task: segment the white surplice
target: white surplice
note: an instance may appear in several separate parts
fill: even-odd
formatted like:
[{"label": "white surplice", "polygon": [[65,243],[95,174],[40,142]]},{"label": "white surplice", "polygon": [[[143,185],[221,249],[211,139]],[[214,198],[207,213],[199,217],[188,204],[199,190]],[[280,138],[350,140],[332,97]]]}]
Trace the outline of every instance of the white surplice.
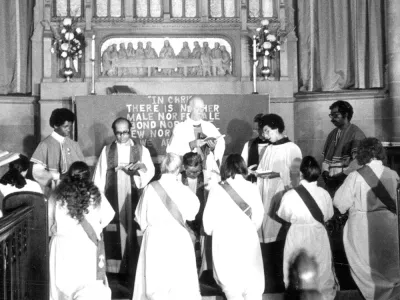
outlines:
[{"label": "white surplice", "polygon": [[[286,237],[283,268],[285,285],[288,286],[289,282],[288,273],[291,261],[298,252],[302,249],[306,251],[308,255],[314,258],[318,266],[319,291],[323,294],[323,299],[327,300],[331,300],[335,298],[336,293],[334,276],[332,270],[332,256],[328,234],[324,226],[314,219],[304,202],[295,190],[289,190],[283,197],[277,215],[284,220],[291,223],[291,225]],[[323,215],[325,222],[332,218],[333,214],[333,210],[332,199],[327,191],[317,186],[317,182],[309,182],[303,180],[299,183],[303,185],[315,200]]]},{"label": "white surplice", "polygon": [[[144,233],[136,273],[133,300],[186,300],[190,299],[197,300],[201,299],[197,274],[194,246],[187,230],[170,213],[152,186],[150,185],[145,188],[136,210],[136,219]],[[194,219],[199,209],[200,204],[198,199],[194,193],[180,182],[174,174],[163,174],[159,182],[176,205],[181,213],[184,221]]]},{"label": "white surplice", "polygon": [[296,186],[299,173],[299,166],[302,158],[302,154],[300,148],[292,142],[288,142],[280,145],[271,145],[267,146],[257,169],[259,171],[271,171],[279,173],[281,177],[272,179],[264,178],[258,178],[257,183],[263,201],[264,209],[264,218],[262,226],[259,233],[260,242],[265,243],[275,242],[281,239],[278,235],[282,227],[282,223],[276,219],[276,211],[278,210],[283,193],[289,188]]},{"label": "white surplice", "polygon": [[[201,125],[202,131],[207,137],[212,137],[216,138],[221,136],[221,134],[214,124],[210,122],[202,120],[198,121],[194,121],[189,118],[183,122],[179,123],[174,127],[173,134],[166,149],[166,153],[174,153],[181,156],[189,152],[196,152],[198,149],[191,149],[189,143],[192,141],[197,139],[194,132],[193,125]],[[206,166],[207,164],[207,170],[204,171],[208,173],[213,171],[219,173],[219,167],[216,162],[218,161],[221,165],[223,156],[225,149],[225,141],[223,137],[217,139],[217,143],[215,148],[207,157]],[[208,174],[207,177],[212,177]]]},{"label": "white surplice", "polygon": [[[120,220],[125,220],[130,225],[134,217],[132,212],[123,208],[132,207],[129,205],[125,205],[125,201],[132,201],[131,196],[132,183],[131,182],[131,177],[122,170],[117,170],[118,186],[118,203]],[[151,158],[149,150],[146,147],[142,146],[142,154],[141,161],[146,167],[148,171],[138,170],[138,175],[133,175],[134,182],[137,188],[140,189],[145,187],[153,177],[155,173],[155,168]],[[106,147],[104,147],[99,158],[93,177],[93,180],[97,187],[104,193],[106,182],[106,176],[108,167],[107,164],[107,160]],[[126,143],[122,144],[116,142],[117,148],[118,166],[124,166],[130,163],[130,150],[134,143],[131,139]],[[127,230],[124,226],[120,226],[121,244],[121,256],[124,257],[127,237]],[[120,261],[107,260],[107,272],[119,273],[120,269]]]},{"label": "white surplice", "polygon": [[[261,299],[264,289],[264,276],[263,263],[260,245],[258,238],[257,231],[261,226],[264,213],[263,208],[262,201],[257,187],[244,179],[241,175],[236,175],[235,179],[228,179],[227,181],[232,187],[251,208],[252,212],[251,219],[247,216],[220,185],[215,185],[211,188],[203,216],[203,223],[204,229],[207,234],[212,235],[212,248],[214,277],[218,283],[222,288],[228,299]],[[242,296],[241,298],[234,298]]]},{"label": "white surplice", "polygon": [[[49,225],[52,236],[50,244],[50,258],[49,262],[50,276],[50,300],[92,299],[111,300],[111,291],[109,287],[96,279],[97,261],[97,248],[78,221],[70,217],[66,204],[62,206],[60,201],[56,201],[52,196],[49,201],[49,207],[48,211]],[[84,216],[93,228],[96,234],[98,239],[102,239],[100,235],[103,229],[112,219],[115,213],[106,198],[102,195],[101,203],[98,207],[89,206],[89,212]]]},{"label": "white surplice", "polygon": [[[334,196],[334,204],[342,214],[349,210],[349,217],[343,231],[343,241],[352,276],[363,295],[365,299],[400,299],[399,241],[397,228],[398,224],[397,215],[390,212],[382,202],[375,196],[370,187],[358,171],[351,172]],[[392,188],[387,190],[392,198],[396,200],[396,189],[400,179],[396,172],[383,166],[382,161],[374,160],[367,164],[384,185],[388,185]],[[382,179],[384,173],[386,177]]]}]

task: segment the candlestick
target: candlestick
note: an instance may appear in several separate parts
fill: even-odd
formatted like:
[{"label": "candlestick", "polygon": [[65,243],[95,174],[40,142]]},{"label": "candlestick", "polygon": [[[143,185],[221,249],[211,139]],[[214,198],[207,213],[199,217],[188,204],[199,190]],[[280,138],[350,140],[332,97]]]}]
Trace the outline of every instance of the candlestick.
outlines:
[{"label": "candlestick", "polygon": [[92,38],[92,58],[94,61],[95,57],[95,35],[93,35]]},{"label": "candlestick", "polygon": [[256,46],[257,48],[256,36],[253,36],[253,60],[254,60],[258,59],[256,57]]}]

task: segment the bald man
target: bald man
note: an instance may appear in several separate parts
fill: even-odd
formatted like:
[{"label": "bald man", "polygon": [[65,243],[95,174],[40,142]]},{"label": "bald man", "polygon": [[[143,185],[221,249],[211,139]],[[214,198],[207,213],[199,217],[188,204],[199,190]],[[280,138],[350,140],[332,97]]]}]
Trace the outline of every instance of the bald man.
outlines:
[{"label": "bald man", "polygon": [[153,177],[155,173],[155,169],[148,149],[139,143],[131,139],[131,129],[132,125],[130,121],[124,118],[118,118],[113,122],[112,127],[115,137],[115,141],[109,145],[104,147],[99,158],[94,174],[94,183],[105,195],[116,213],[113,220],[104,230],[104,237],[107,267],[107,272],[133,276],[139,248],[136,238],[137,233],[134,218],[134,212],[139,199],[141,190],[146,186]]},{"label": "bald man", "polygon": [[[178,124],[174,127],[174,131],[166,150],[168,154],[171,152],[182,156],[189,152],[196,152],[200,154],[204,162],[203,166],[210,177],[212,173],[219,173],[219,169],[225,149],[225,142],[216,126],[210,122],[203,120],[205,108],[204,102],[200,97],[196,96],[189,100],[190,116],[187,120]],[[214,141],[210,140],[206,142],[204,140],[205,137],[209,137],[218,138]]]}]

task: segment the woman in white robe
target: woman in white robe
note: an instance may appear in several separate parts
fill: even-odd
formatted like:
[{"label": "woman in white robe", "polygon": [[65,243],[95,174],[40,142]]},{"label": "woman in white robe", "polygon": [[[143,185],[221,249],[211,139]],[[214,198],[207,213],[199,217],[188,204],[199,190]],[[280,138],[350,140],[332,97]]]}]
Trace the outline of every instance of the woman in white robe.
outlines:
[{"label": "woman in white robe", "polygon": [[[287,234],[284,250],[284,256],[283,269],[285,286],[288,287],[289,283],[289,268],[293,260],[300,251],[304,251],[309,256],[313,257],[318,267],[318,289],[322,294],[324,300],[331,300],[335,298],[336,292],[334,275],[332,269],[332,256],[328,234],[324,226],[313,217],[310,211],[296,190],[292,189],[285,193],[282,199],[280,207],[277,213],[279,217],[286,221],[292,223]],[[321,171],[317,161],[312,156],[307,156],[303,158],[300,168],[301,174],[304,179],[299,182],[312,196],[320,209],[326,223],[333,215],[333,210],[332,199],[327,191],[317,186],[317,180],[320,175]]]},{"label": "woman in white robe", "polygon": [[90,175],[89,168],[84,162],[74,162],[68,172],[68,178],[62,181],[50,198],[48,212],[50,232],[52,236],[50,244],[50,300],[92,299],[111,300],[111,291],[106,280],[97,280],[97,248],[81,225],[80,220],[85,218],[95,231],[98,240],[100,240],[102,231],[114,217],[114,212],[109,203],[89,179]]},{"label": "woman in white robe", "polygon": [[[386,205],[377,197],[361,174],[357,171],[352,171],[334,196],[334,204],[342,214],[349,210],[349,217],[344,228],[343,239],[346,255],[350,265],[351,275],[362,293],[365,299],[400,299],[399,241],[398,230],[398,218],[396,214],[389,211]],[[392,199],[394,210],[396,206],[396,192],[399,181],[399,177],[396,172],[384,166],[382,161],[385,157],[383,146],[377,138],[367,138],[360,142],[356,159],[360,165],[369,167],[383,185]]]},{"label": "woman in white robe", "polygon": [[245,180],[244,176],[247,175],[247,168],[242,157],[238,154],[231,154],[225,161],[221,169],[221,175],[251,209],[251,218],[247,215],[234,201],[221,185],[217,184],[211,188],[203,216],[203,224],[205,232],[212,236],[213,271],[216,282],[220,285],[228,300],[244,299],[261,300],[264,289],[264,271],[260,245],[257,232],[261,225],[264,213],[261,199],[257,187],[250,182]]},{"label": "woman in white robe", "polygon": [[[133,300],[201,300],[196,265],[194,247],[188,230],[178,222],[164,204],[154,187],[151,183],[145,189],[136,209],[136,219],[142,231],[144,231],[136,273]],[[181,165],[181,160],[179,156],[168,152],[161,165],[162,176],[159,183],[180,212],[183,222],[194,220],[200,206],[200,202],[195,194],[178,180],[178,176]]]}]

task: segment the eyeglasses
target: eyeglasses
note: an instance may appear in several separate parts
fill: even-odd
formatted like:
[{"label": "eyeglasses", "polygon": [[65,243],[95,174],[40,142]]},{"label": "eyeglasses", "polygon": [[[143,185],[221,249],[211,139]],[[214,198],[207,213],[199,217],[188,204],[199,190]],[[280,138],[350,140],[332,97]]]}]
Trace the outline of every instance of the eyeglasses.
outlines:
[{"label": "eyeglasses", "polygon": [[115,133],[116,136],[128,135],[130,132],[129,131],[125,131],[121,132],[117,131]]},{"label": "eyeglasses", "polygon": [[337,113],[329,114],[328,116],[331,118],[336,118],[340,116],[342,114],[338,112]]}]

